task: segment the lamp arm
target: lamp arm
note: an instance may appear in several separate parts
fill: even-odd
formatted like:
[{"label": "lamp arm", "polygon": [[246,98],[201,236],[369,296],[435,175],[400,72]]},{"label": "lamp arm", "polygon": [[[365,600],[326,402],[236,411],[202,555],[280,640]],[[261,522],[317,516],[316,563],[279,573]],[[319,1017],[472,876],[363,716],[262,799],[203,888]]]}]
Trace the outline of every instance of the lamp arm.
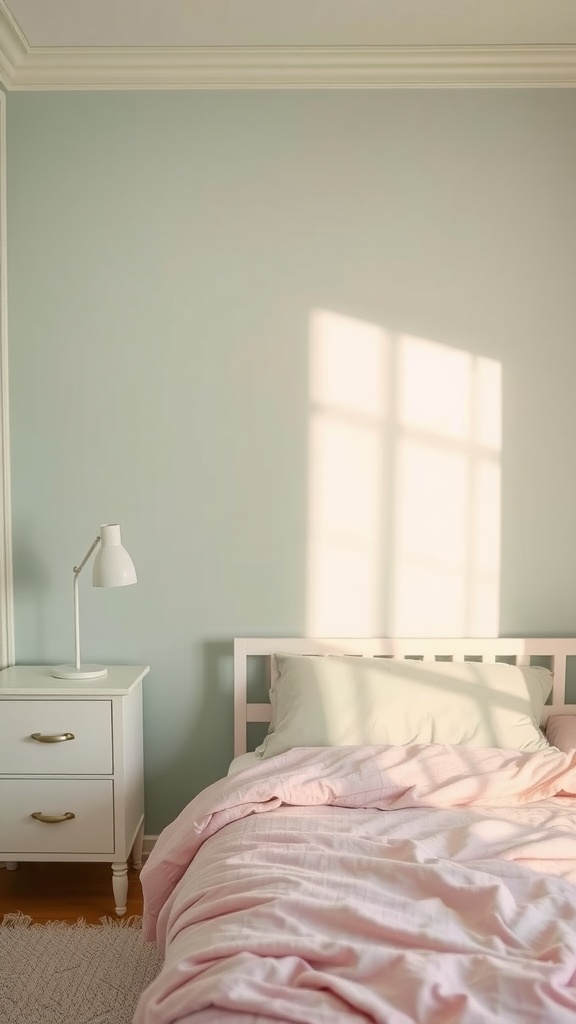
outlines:
[{"label": "lamp arm", "polygon": [[80,647],[79,608],[79,594],[78,579],[79,575],[101,540],[100,536],[97,536],[87,553],[78,566],[73,568],[74,576],[73,588],[74,598],[73,602],[74,608],[74,629],[75,651],[75,666],[78,671],[81,667]]},{"label": "lamp arm", "polygon": [[78,566],[75,566],[73,570],[76,577],[80,573],[86,564],[88,560],[101,540],[100,536],[97,536],[89,549],[87,553]]}]

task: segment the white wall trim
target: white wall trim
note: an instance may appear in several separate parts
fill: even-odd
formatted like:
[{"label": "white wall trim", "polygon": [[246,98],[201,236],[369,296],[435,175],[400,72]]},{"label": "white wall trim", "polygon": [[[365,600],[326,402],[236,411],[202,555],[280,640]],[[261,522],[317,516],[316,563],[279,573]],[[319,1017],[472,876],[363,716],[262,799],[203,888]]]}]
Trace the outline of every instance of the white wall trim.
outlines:
[{"label": "white wall trim", "polygon": [[576,46],[540,46],[352,47],[160,47],[74,48],[30,47],[0,1],[0,73],[7,89],[19,91],[40,90],[234,89],[347,88],[355,89],[496,87],[501,88],[576,88]]},{"label": "white wall trim", "polygon": [[158,835],[145,835],[143,841],[143,860],[147,859],[151,852],[158,838]]},{"label": "white wall trim", "polygon": [[8,351],[7,286],[6,197],[6,99],[4,93],[0,93],[0,436],[1,440],[0,447],[0,668],[14,663],[14,609],[11,520],[10,461],[9,416]]}]

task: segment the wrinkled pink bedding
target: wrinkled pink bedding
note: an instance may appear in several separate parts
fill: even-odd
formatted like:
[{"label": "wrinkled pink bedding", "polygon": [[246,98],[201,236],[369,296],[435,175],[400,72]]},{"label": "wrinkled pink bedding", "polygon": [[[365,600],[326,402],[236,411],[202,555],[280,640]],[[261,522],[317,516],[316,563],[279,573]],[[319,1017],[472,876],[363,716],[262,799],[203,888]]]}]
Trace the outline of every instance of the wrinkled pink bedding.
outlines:
[{"label": "wrinkled pink bedding", "polygon": [[576,1021],[576,755],[551,750],[534,753],[428,746],[292,750],[214,784],[197,797],[163,833],[141,874],[145,900],[145,935],[165,951],[165,968],[140,999],[134,1024],[247,1024],[373,1022],[380,1024],[563,1024]]}]

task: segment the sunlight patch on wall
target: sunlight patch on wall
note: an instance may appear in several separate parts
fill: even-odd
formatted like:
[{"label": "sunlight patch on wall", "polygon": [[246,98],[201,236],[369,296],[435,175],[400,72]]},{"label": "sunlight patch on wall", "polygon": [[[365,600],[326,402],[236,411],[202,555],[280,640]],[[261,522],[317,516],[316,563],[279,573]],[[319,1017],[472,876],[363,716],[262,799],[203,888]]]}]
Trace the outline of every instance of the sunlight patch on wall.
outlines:
[{"label": "sunlight patch on wall", "polygon": [[307,630],[310,635],[360,635],[497,636],[499,620],[501,397],[501,364],[433,341],[389,333],[381,327],[319,309],[311,316],[309,519]]},{"label": "sunlight patch on wall", "polygon": [[390,612],[391,631],[398,635],[495,635],[498,631],[499,601],[501,397],[500,364],[424,339],[401,336],[396,341],[396,373],[398,404],[394,492],[394,541],[391,556],[394,584]]},{"label": "sunlight patch on wall", "polygon": [[386,510],[383,502],[384,462],[384,427],[387,389],[387,340],[383,331],[372,325],[320,310],[312,316],[310,367],[311,416],[309,454],[309,524],[307,632],[311,635],[353,635],[376,629],[380,620],[383,525]]}]

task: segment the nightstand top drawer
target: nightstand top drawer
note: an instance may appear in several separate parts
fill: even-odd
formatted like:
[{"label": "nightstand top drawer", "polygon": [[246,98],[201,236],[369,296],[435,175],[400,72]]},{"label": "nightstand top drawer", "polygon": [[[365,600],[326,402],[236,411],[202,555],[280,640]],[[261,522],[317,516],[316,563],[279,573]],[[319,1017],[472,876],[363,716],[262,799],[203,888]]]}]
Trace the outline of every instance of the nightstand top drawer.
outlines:
[{"label": "nightstand top drawer", "polygon": [[15,665],[0,671],[0,699],[5,696],[64,696],[89,698],[93,696],[120,696],[129,693],[144,677],[149,671],[149,666],[139,665],[108,666],[107,675],[90,680],[69,680],[56,678],[51,675],[53,666],[41,666]]},{"label": "nightstand top drawer", "polygon": [[111,775],[113,770],[112,747],[112,702],[108,700],[23,700],[13,699],[0,702],[0,774],[21,775]]}]

